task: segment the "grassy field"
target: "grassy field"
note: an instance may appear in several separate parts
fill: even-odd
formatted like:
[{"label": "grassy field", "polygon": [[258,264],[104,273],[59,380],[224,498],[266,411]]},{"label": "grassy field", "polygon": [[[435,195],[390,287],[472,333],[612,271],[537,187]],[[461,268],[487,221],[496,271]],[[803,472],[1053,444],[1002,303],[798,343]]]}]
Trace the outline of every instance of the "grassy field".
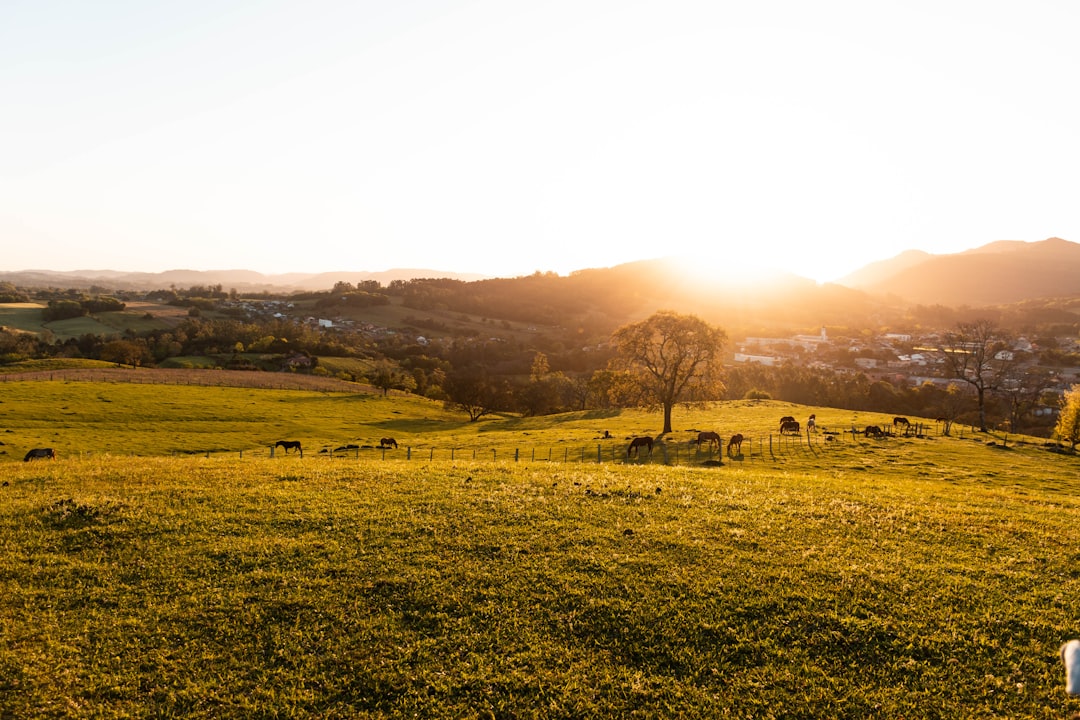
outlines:
[{"label": "grassy field", "polygon": [[0,326],[36,334],[48,330],[61,340],[88,334],[110,336],[120,336],[127,330],[142,332],[174,327],[186,317],[187,309],[147,302],[129,302],[123,311],[98,313],[94,315],[49,322],[44,322],[41,311],[47,306],[43,303],[0,303]]},{"label": "grassy field", "polygon": [[[884,418],[852,412],[745,401],[677,409],[666,457],[694,451],[686,442],[699,428],[760,438],[761,451],[706,466],[707,454],[681,455],[679,464],[664,464],[658,448],[651,459],[625,461],[626,436],[656,431],[658,412],[583,413],[546,419],[495,418],[477,423],[413,397],[104,383],[0,383],[0,414],[9,462],[0,462],[0,717],[1080,718],[1080,701],[1066,696],[1057,647],[1080,632],[1080,460],[1049,452],[1033,439],[926,435],[882,440],[836,434],[834,441],[765,443],[779,416],[817,414],[820,426],[837,431]],[[395,434],[403,448],[381,452],[267,458],[266,444],[287,433],[315,446]],[[512,448],[590,448],[587,462],[517,454]],[[60,460],[12,463],[29,446],[54,444]],[[613,458],[596,463],[597,439],[605,428],[618,437]],[[221,446],[220,454],[183,454],[183,448]]]},{"label": "grassy field", "polygon": [[[293,377],[275,373],[209,372],[184,377],[222,377],[222,386],[175,385],[172,372],[142,369],[115,371],[132,382],[24,381],[0,383],[0,458],[19,459],[31,447],[52,446],[64,457],[100,453],[141,456],[187,454],[269,455],[269,447],[281,439],[301,441],[307,453],[356,445],[357,457],[386,437],[395,437],[404,456],[429,459],[504,459],[510,457],[531,461],[626,461],[627,440],[635,435],[659,435],[660,412],[640,410],[588,411],[548,417],[493,416],[469,423],[465,414],[424,398],[363,392],[287,390],[258,387],[258,381]],[[924,439],[899,438],[874,440],[852,435],[849,429],[874,424],[891,426],[891,416],[823,408],[807,408],[780,402],[735,401],[678,407],[675,412],[676,430],[655,447],[652,455],[633,459],[641,463],[695,463],[722,456],[691,444],[699,430],[715,430],[726,438],[737,432],[749,437],[741,456],[730,462],[796,461],[809,467],[828,467],[844,456],[858,467],[866,456],[902,448],[904,463],[933,463],[939,456],[934,443],[962,438],[964,429],[955,429],[955,438],[940,438],[937,427],[929,421]],[[821,432],[810,437],[777,435],[778,419],[785,415],[804,417],[815,411]],[[1025,452],[1043,454],[1035,438],[974,436],[979,443],[1006,443]],[[162,385],[133,382],[162,377]],[[223,383],[250,381],[249,387],[231,387]]]}]

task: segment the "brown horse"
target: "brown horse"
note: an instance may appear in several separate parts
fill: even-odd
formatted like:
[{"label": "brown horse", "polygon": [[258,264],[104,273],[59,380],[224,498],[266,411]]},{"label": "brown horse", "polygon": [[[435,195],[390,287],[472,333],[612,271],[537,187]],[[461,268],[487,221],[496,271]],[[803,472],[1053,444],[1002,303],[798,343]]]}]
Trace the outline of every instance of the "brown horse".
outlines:
[{"label": "brown horse", "polygon": [[783,432],[783,428],[786,423],[796,422],[794,416],[783,416],[780,420],[780,424],[781,432]]},{"label": "brown horse", "polygon": [[799,434],[801,431],[801,427],[799,422],[791,419],[781,423],[780,432],[782,434],[788,433],[793,434]]},{"label": "brown horse", "polygon": [[28,451],[24,458],[24,462],[28,462],[37,459],[56,459],[57,455],[53,448],[35,448]]},{"label": "brown horse", "polygon": [[274,447],[282,447],[287,455],[290,449],[293,449],[302,454],[302,449],[300,441],[288,441],[280,440],[276,442]]},{"label": "brown horse", "polygon": [[884,432],[880,427],[875,425],[871,425],[866,427],[864,433],[865,437],[884,437]]},{"label": "brown horse", "polygon": [[735,434],[730,439],[727,445],[727,453],[730,457],[734,454],[741,455],[741,445],[745,439],[742,434]]},{"label": "brown horse", "polygon": [[893,422],[894,429],[900,426],[906,428],[910,425],[910,421],[905,417],[896,416],[898,417],[894,417]]},{"label": "brown horse", "polygon": [[648,447],[648,454],[651,455],[654,441],[652,437],[646,436],[634,437],[627,449],[627,457],[638,456],[640,447]]},{"label": "brown horse", "polygon": [[394,438],[381,438],[379,443],[379,447],[384,449],[392,447],[397,450],[398,444]]},{"label": "brown horse", "polygon": [[808,419],[806,427],[809,432],[816,432],[816,414],[811,414]]},{"label": "brown horse", "polygon": [[694,442],[700,447],[704,443],[708,443],[711,451],[714,444],[717,450],[721,447],[722,439],[718,433],[710,431],[699,432],[696,440]]}]

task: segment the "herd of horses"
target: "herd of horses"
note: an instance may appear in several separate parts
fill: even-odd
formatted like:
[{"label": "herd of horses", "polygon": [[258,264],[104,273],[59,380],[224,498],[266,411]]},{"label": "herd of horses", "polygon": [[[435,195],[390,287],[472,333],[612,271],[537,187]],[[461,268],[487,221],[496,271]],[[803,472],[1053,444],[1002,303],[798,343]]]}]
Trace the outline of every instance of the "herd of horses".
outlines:
[{"label": "herd of horses", "polygon": [[[626,457],[639,457],[643,447],[650,457],[656,440],[650,436],[639,436],[631,439],[626,451]],[[723,444],[720,434],[713,431],[701,431],[691,443],[698,446],[707,445],[711,453],[714,448],[718,453]],[[792,416],[784,416],[780,418],[779,434],[800,434],[802,425]],[[56,459],[57,455],[53,448],[33,448],[24,457],[25,462],[40,459]],[[741,454],[742,443],[748,440],[742,433],[733,434],[727,444],[727,454],[731,456]],[[286,455],[292,450],[302,455],[302,446],[300,441],[279,440],[274,444],[274,448],[282,447]],[[867,437],[884,437],[887,432],[879,425],[869,425],[861,432]],[[910,421],[904,417],[898,416],[893,419],[893,431],[906,430],[911,427]],[[398,442],[392,437],[380,438],[378,449],[398,449]],[[807,431],[816,432],[816,415],[810,414],[806,425]],[[609,439],[614,437],[605,429],[603,437]],[[858,432],[853,427],[852,432]]]},{"label": "herd of horses", "polygon": [[[300,441],[293,441],[279,440],[273,446],[275,449],[279,447],[284,449],[285,454],[288,454],[290,450],[294,450],[302,455],[302,447]],[[378,448],[383,449],[398,449],[398,443],[395,438],[389,437],[380,438]]]},{"label": "herd of horses", "polygon": [[[56,459],[57,455],[53,448],[35,448],[28,451],[24,457],[24,462],[41,459]],[[294,451],[302,455],[302,445],[300,441],[279,440],[274,444],[273,448],[282,448],[287,455],[290,451]],[[391,448],[398,449],[398,444],[395,438],[389,437],[385,437],[380,439],[378,448],[385,449]],[[651,453],[651,440],[650,438],[649,448]]]},{"label": "herd of horses", "polygon": [[[639,436],[631,439],[626,451],[626,457],[639,457],[642,448],[646,448],[647,454],[651,454],[655,440],[650,436]],[[689,441],[699,447],[707,444],[710,452],[715,448],[718,452],[723,443],[720,434],[713,431],[703,431],[698,433],[697,439]],[[746,438],[741,434],[735,434],[730,439],[727,446],[728,455],[741,454],[741,446]],[[605,433],[605,437],[611,437],[609,433]]]},{"label": "herd of horses", "polygon": [[[719,433],[712,431],[701,431],[690,443],[698,446],[707,445],[710,452],[714,450],[719,451],[723,445],[722,438]],[[631,439],[626,451],[626,457],[638,457],[642,448],[646,448],[650,455],[656,439],[648,436],[639,436]],[[800,435],[803,427],[793,416],[784,416],[780,418],[779,431],[781,435]],[[730,438],[725,449],[729,456],[737,456],[742,454],[742,444],[750,439],[742,433],[735,433]],[[810,414],[805,427],[808,432],[817,432],[816,414]],[[897,418],[893,421],[898,424],[907,423],[906,418]],[[611,438],[610,432],[605,431],[604,438]]]}]

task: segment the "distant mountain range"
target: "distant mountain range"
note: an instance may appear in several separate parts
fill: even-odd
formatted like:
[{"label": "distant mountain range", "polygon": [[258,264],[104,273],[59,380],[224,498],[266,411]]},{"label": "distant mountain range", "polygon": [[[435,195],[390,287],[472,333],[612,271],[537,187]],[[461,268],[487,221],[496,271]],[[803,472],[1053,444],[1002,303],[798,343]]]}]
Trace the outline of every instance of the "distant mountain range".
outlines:
[{"label": "distant mountain range", "polygon": [[1080,244],[1054,237],[1040,242],[999,241],[959,253],[938,255],[917,251],[907,251],[891,259],[873,263],[837,281],[841,285],[881,296],[893,296],[909,304],[939,304],[949,306],[982,306],[1008,304],[1026,300],[1080,295]]},{"label": "distant mountain range", "polygon": [[295,273],[268,275],[248,270],[214,270],[204,271],[180,269],[154,273],[105,270],[84,270],[66,271],[32,270],[0,272],[0,281],[24,287],[43,287],[86,288],[97,285],[117,289],[145,290],[166,289],[172,286],[181,288],[222,285],[225,289],[281,291],[286,290],[330,290],[337,282],[344,281],[354,285],[360,282],[374,280],[385,286],[395,280],[410,280],[418,278],[451,278],[467,281],[486,279],[490,276],[480,274],[454,273],[436,270],[400,268],[383,271],[337,271],[311,274]]},{"label": "distant mountain range", "polygon": [[[890,259],[872,263],[817,291],[839,286],[885,300],[891,305],[934,305],[975,307],[1008,304],[1027,300],[1080,295],[1080,244],[1054,237],[1038,242],[1000,241],[955,254],[933,254],[912,249]],[[119,290],[146,290],[205,285],[248,291],[330,290],[337,282],[357,283],[374,279],[384,286],[396,280],[424,278],[450,278],[468,282],[493,279],[487,275],[403,268],[376,272],[340,271],[311,274],[296,273],[268,275],[248,270],[174,270],[156,273],[97,270],[64,271],[34,270],[0,272],[0,281],[24,287],[90,288],[96,286]],[[662,259],[632,262],[610,268],[583,270],[574,275],[615,283],[620,279],[637,283],[657,274],[670,278],[675,271]],[[775,298],[780,287],[805,294],[814,292],[815,282],[793,276],[778,277],[757,287]],[[749,301],[746,289],[730,289]]]}]

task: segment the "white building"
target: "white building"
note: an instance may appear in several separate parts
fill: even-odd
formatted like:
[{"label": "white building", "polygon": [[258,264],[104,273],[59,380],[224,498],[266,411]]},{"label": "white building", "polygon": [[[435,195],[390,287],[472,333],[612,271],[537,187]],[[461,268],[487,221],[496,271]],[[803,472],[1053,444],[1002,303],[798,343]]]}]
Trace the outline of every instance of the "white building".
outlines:
[{"label": "white building", "polygon": [[756,363],[768,366],[773,366],[777,364],[778,358],[771,356],[753,355],[742,353],[734,353],[734,361],[737,363]]}]

